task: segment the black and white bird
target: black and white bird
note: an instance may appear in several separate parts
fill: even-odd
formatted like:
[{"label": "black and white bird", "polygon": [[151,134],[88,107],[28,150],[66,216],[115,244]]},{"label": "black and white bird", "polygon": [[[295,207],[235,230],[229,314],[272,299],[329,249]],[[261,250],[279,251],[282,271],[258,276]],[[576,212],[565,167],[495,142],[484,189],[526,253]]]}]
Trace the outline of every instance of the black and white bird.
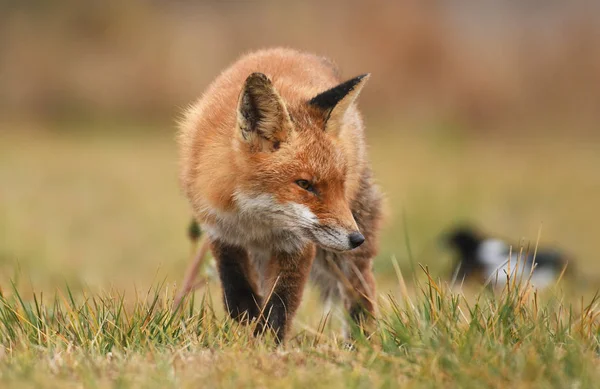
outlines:
[{"label": "black and white bird", "polygon": [[453,276],[459,283],[463,280],[474,280],[484,283],[488,282],[493,286],[501,287],[506,285],[508,273],[511,280],[516,277],[517,282],[529,280],[531,285],[539,289],[543,289],[556,281],[567,265],[567,260],[565,255],[557,250],[548,248],[538,248],[534,258],[534,249],[523,249],[518,245],[511,245],[502,239],[489,237],[472,227],[466,226],[461,226],[453,229],[444,236],[444,243],[455,252],[456,256]]}]

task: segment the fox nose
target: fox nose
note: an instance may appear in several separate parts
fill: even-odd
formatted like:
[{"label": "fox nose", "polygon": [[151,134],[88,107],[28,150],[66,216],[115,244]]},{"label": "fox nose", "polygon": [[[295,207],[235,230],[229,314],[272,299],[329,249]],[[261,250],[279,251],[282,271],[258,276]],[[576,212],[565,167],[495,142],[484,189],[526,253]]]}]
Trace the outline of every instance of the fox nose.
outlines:
[{"label": "fox nose", "polygon": [[364,236],[359,232],[353,232],[348,235],[350,245],[352,248],[356,248],[360,246],[365,240]]}]

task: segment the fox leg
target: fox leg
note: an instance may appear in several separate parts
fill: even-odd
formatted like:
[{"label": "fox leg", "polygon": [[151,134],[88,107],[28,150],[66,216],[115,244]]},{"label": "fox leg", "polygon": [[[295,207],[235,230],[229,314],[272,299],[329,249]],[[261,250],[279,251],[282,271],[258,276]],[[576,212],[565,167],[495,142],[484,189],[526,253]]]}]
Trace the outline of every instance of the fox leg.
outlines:
[{"label": "fox leg", "polygon": [[349,270],[354,274],[349,274],[349,278],[352,290],[347,293],[346,302],[346,308],[352,321],[361,326],[367,323],[370,318],[374,316],[376,304],[375,303],[375,280],[371,268],[371,260],[359,265],[352,263]]},{"label": "fox leg", "polygon": [[278,253],[272,256],[266,275],[266,285],[270,285],[268,292],[268,300],[262,310],[261,325],[256,329],[259,334],[266,328],[271,329],[275,334],[277,343],[283,343],[301,301],[304,288],[307,282],[315,255],[315,246],[310,244],[303,251],[295,253]]},{"label": "fox leg", "polygon": [[218,240],[212,241],[212,251],[216,259],[218,271],[222,285],[224,301],[227,310],[230,316],[237,321],[248,322],[259,317],[262,303],[262,298],[257,292],[250,261],[248,253],[244,248],[227,244]]},{"label": "fox leg", "polygon": [[375,312],[375,280],[371,268],[371,260],[367,257],[365,252],[361,252],[360,248],[354,253],[336,253],[319,249],[311,274],[311,280],[320,288],[322,300],[326,302],[330,300],[335,303],[341,300],[345,311],[342,322],[342,335],[345,340],[349,338],[348,318],[361,327],[368,323]]},{"label": "fox leg", "polygon": [[200,244],[198,250],[197,250],[193,259],[186,271],[183,283],[174,301],[174,307],[178,307],[181,302],[185,296],[193,290],[198,283],[194,282],[198,274],[199,269],[203,263],[208,253],[209,249],[209,243],[206,237],[202,237],[200,240]]},{"label": "fox leg", "polygon": [[359,192],[351,207],[353,215],[361,232],[365,238],[365,242],[356,249],[344,254],[344,262],[339,262],[344,268],[344,272],[350,284],[347,288],[345,299],[345,306],[351,319],[360,325],[372,323],[369,319],[376,313],[376,285],[372,270],[373,259],[376,257],[378,249],[378,238],[382,215],[382,199],[377,189],[372,183],[370,170],[363,175]]}]

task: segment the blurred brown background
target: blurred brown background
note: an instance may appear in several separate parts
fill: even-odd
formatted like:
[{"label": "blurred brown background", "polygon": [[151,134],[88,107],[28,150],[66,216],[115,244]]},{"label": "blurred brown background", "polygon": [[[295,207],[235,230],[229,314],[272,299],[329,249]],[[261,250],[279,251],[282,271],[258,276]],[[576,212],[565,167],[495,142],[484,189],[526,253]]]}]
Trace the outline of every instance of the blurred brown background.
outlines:
[{"label": "blurred brown background", "polygon": [[385,1],[162,1],[0,0],[0,278],[4,281],[22,271],[38,285],[65,277],[92,286],[150,284],[162,278],[178,282],[189,258],[185,230],[190,214],[186,202],[178,189],[174,122],[183,108],[194,100],[220,71],[246,51],[272,46],[288,46],[328,56],[337,62],[346,78],[369,71],[373,74],[358,103],[365,114],[374,169],[388,199],[390,217],[383,234],[381,254],[376,263],[380,280],[394,277],[390,257],[395,255],[402,266],[408,266],[410,254],[440,275],[448,265],[448,255],[435,244],[438,234],[453,223],[470,219],[487,230],[518,240],[523,237],[534,242],[542,225],[542,243],[555,245],[574,255],[582,271],[599,274],[597,237],[600,233],[600,1],[421,1],[407,2]]},{"label": "blurred brown background", "polygon": [[362,102],[364,108],[379,115],[406,116],[413,118],[439,118],[478,131],[485,131],[498,125],[507,131],[516,123],[532,122],[530,127],[560,127],[560,123],[569,123],[568,132],[591,130],[600,117],[600,2],[523,1],[515,2],[469,1],[446,2],[344,1],[319,2],[251,1],[4,1],[0,2],[0,108],[2,115],[52,118],[79,115],[160,117],[173,118],[178,108],[187,105],[221,69],[245,52],[257,48],[281,45],[312,51],[331,57],[340,65],[346,77],[367,71],[374,74]]}]

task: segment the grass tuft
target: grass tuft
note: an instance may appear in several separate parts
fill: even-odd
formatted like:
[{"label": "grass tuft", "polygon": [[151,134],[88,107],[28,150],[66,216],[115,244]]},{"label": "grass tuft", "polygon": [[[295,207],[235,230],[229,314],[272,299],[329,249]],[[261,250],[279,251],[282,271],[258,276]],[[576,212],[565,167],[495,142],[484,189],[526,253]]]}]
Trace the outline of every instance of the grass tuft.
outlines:
[{"label": "grass tuft", "polygon": [[[124,294],[114,290],[94,295],[87,292],[75,297],[68,285],[49,299],[40,292],[27,301],[22,297],[16,284],[12,283],[11,291],[0,293],[0,342],[3,346],[0,360],[1,382],[11,383],[34,376],[49,380],[73,379],[99,386],[106,374],[117,377],[108,381],[115,385],[128,377],[147,378],[146,384],[176,387],[183,382],[192,382],[198,374],[230,376],[226,383],[247,382],[277,386],[278,377],[285,377],[290,385],[303,385],[312,380],[307,374],[324,374],[322,382],[353,387],[368,387],[404,382],[415,386],[439,384],[454,387],[497,387],[506,385],[567,387],[576,382],[582,387],[592,385],[598,377],[597,355],[599,348],[599,294],[577,306],[565,304],[558,289],[542,296],[526,283],[508,282],[502,291],[483,290],[471,298],[434,279],[425,265],[415,279],[423,278],[410,293],[398,267],[399,280],[405,292],[400,298],[390,295],[381,298],[379,313],[374,331],[368,335],[359,328],[351,328],[354,339],[351,347],[338,336],[328,332],[330,318],[327,312],[316,327],[300,331],[283,347],[277,349],[271,339],[255,339],[251,329],[216,314],[210,293],[206,293],[197,301],[193,298],[185,300],[178,309],[171,308],[173,299],[162,283],[150,289],[145,296],[129,301]],[[139,371],[151,367],[156,370],[144,377],[139,377]],[[169,369],[171,376],[157,377],[154,372]],[[214,356],[197,366],[194,361],[205,358],[207,352]],[[247,377],[237,370],[252,370],[259,369]],[[277,366],[280,370],[273,377],[268,372]],[[330,369],[315,368],[321,362]],[[32,365],[34,356],[39,363]]]}]

